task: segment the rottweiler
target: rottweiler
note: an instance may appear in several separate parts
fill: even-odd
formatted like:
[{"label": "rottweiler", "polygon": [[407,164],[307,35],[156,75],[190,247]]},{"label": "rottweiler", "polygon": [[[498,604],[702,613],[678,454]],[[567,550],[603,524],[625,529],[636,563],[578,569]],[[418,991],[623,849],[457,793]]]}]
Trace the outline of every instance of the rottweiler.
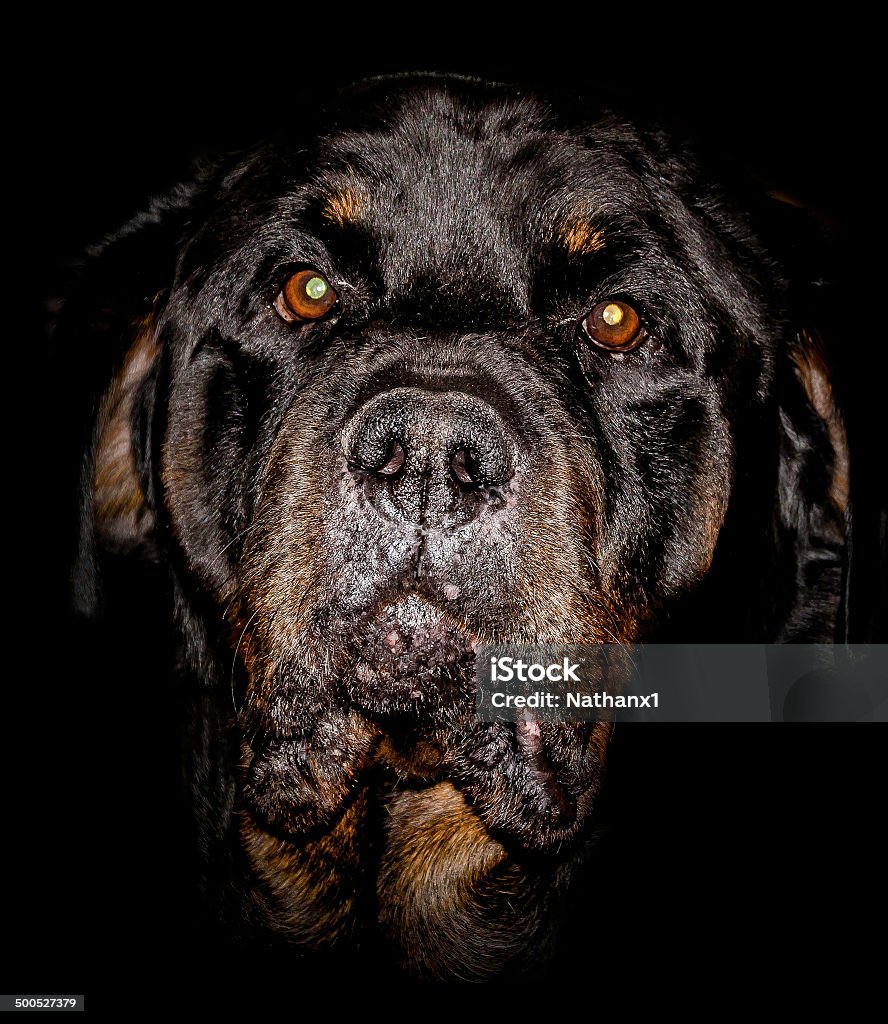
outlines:
[{"label": "rottweiler", "polygon": [[311,950],[348,948],[370,933],[382,937],[402,967],[425,978],[484,978],[531,963],[550,944],[551,908],[569,888],[604,775],[611,723],[481,723],[474,712],[473,661],[483,644],[669,641],[834,641],[841,636],[849,478],[848,444],[823,344],[790,314],[788,276],[730,195],[662,131],[569,108],[498,84],[426,74],[365,81],[312,108],[253,151],[217,158],[140,214],[95,253],[58,327],[69,348],[90,353],[98,385],[83,460],[75,599],[80,614],[94,618],[125,605],[128,579],[148,588],[170,635],[170,666],[190,689],[186,763],[207,903],[224,934]]}]

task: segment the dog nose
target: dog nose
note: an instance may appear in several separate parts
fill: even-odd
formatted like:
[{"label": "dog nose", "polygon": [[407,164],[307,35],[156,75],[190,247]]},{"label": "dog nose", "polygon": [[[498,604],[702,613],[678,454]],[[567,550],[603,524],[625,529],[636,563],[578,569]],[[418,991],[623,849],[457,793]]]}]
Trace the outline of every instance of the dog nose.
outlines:
[{"label": "dog nose", "polygon": [[518,463],[519,446],[499,413],[483,399],[463,392],[435,392],[404,386],[373,396],[354,415],[343,430],[342,445],[351,473],[360,481],[369,500],[382,516],[397,525],[443,530],[457,528],[473,520],[486,507],[502,504]]}]

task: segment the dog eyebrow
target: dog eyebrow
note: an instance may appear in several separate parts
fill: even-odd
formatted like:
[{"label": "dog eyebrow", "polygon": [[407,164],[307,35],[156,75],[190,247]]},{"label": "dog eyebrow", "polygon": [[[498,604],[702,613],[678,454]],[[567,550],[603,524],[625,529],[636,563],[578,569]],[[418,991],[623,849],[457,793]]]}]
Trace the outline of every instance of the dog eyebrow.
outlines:
[{"label": "dog eyebrow", "polygon": [[327,197],[322,213],[323,218],[341,227],[354,222],[360,215],[364,206],[364,198],[362,192],[352,185],[345,185]]},{"label": "dog eyebrow", "polygon": [[583,217],[574,217],[561,225],[559,231],[559,238],[571,255],[588,254],[599,251],[605,246],[603,231],[596,228]]}]

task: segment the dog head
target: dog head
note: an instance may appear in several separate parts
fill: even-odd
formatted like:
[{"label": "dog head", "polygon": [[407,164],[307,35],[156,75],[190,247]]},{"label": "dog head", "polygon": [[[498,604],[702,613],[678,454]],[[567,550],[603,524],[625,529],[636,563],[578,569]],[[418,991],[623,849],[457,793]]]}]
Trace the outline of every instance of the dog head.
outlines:
[{"label": "dog head", "polygon": [[[152,210],[100,257],[120,277],[141,259],[140,297],[149,299],[98,416],[86,522],[101,547],[124,552],[147,548],[171,567],[192,662],[206,675],[235,658],[242,676],[239,709],[245,805],[266,826],[293,835],[333,821],[367,764],[382,761],[413,780],[453,780],[494,835],[537,852],[556,848],[583,828],[600,782],[610,726],[545,723],[481,725],[474,719],[473,656],[483,643],[635,641],[662,633],[711,579],[731,579],[724,566],[758,550],[776,535],[821,533],[837,552],[841,542],[843,442],[821,362],[786,323],[782,279],[745,223],[666,139],[610,117],[588,124],[503,88],[462,81],[425,79],[372,84],[352,91],[250,154],[223,163]],[[721,639],[763,639],[733,627],[743,619],[741,590],[720,608]]]}]

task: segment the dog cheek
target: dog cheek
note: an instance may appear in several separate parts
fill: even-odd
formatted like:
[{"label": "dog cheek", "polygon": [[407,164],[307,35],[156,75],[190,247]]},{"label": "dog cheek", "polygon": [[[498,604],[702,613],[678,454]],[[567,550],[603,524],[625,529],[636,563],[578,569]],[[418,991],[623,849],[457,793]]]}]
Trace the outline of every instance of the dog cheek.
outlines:
[{"label": "dog cheek", "polygon": [[639,402],[622,414],[621,435],[630,442],[623,445],[620,455],[621,477],[620,497],[609,508],[609,534],[613,539],[613,552],[604,561],[625,591],[638,593],[643,602],[674,599],[696,585],[711,567],[729,504],[735,474],[731,426],[721,409],[718,397],[710,388],[689,382],[698,393],[682,397],[674,393]]},{"label": "dog cheek", "polygon": [[329,708],[311,731],[296,738],[283,740],[263,740],[256,751],[245,740],[242,744],[242,796],[245,805],[255,817],[274,830],[296,836],[319,827],[329,827],[356,789],[361,772],[368,766],[377,737],[376,730],[357,715]]},{"label": "dog cheek", "polygon": [[682,466],[681,486],[672,504],[674,511],[674,524],[667,541],[660,585],[664,597],[679,593],[697,584],[711,568],[728,511],[733,482],[733,466],[729,455],[730,445],[728,439],[720,439],[711,445],[711,454],[705,454],[701,444],[697,460]]},{"label": "dog cheek", "polygon": [[162,447],[160,472],[165,509],[173,536],[185,558],[189,572],[209,590],[223,596],[227,576],[222,563],[214,563],[214,553],[223,550],[225,542],[219,523],[218,511],[208,499],[211,489],[198,425],[175,420]]}]

